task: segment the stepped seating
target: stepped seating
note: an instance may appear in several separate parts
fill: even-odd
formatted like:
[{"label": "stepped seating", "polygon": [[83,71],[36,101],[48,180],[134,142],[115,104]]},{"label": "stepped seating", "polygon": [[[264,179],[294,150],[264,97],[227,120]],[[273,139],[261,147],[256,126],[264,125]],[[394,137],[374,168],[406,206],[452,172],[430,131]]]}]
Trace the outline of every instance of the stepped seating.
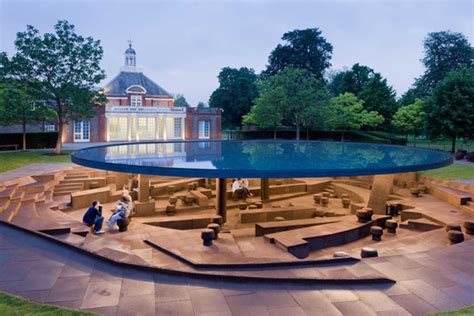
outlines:
[{"label": "stepped seating", "polygon": [[435,197],[443,201],[455,206],[460,207],[467,204],[467,203],[472,201],[473,194],[468,192],[463,191],[438,184],[430,183],[429,186],[429,193]]},{"label": "stepped seating", "polygon": [[440,224],[430,220],[426,218],[420,218],[418,219],[411,219],[401,222],[399,226],[400,228],[404,228],[413,230],[424,231],[430,231],[436,229],[438,229],[444,227]]},{"label": "stepped seating", "polygon": [[259,223],[255,224],[255,236],[263,236],[269,234],[285,231],[307,227],[311,226],[322,225],[341,221],[337,218],[333,217],[329,217],[327,218],[314,218],[310,219],[290,220],[281,221],[267,222]]},{"label": "stepped seating", "polygon": [[470,214],[474,215],[474,202],[472,201],[467,201],[465,205],[461,205],[461,209],[466,212]]},{"label": "stepped seating", "polygon": [[346,216],[340,222],[323,225],[314,226],[266,235],[263,237],[268,241],[284,249],[299,259],[306,258],[311,250],[315,250],[339,245],[355,241],[370,234],[370,228],[374,225],[384,227],[385,221],[391,218],[390,216],[380,215],[374,215],[373,220],[366,223],[358,223],[354,216]]}]

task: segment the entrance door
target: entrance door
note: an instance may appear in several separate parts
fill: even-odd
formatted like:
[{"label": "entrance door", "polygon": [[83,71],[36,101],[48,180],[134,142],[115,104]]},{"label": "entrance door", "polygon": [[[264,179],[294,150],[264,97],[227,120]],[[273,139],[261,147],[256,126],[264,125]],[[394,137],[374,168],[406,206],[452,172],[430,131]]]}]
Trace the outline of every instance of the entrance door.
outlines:
[{"label": "entrance door", "polygon": [[89,142],[90,140],[90,121],[86,120],[81,120],[83,121],[74,121],[74,141],[77,142]]}]

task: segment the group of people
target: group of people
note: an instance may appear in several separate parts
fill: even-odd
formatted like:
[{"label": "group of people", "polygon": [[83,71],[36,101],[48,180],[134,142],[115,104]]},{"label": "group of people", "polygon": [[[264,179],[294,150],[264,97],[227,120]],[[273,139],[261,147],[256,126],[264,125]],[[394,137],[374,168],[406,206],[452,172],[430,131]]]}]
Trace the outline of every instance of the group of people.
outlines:
[{"label": "group of people", "polygon": [[250,190],[249,185],[248,179],[236,178],[238,179],[232,179],[232,187],[233,197],[236,198],[240,198],[245,199],[249,197],[252,197],[253,195]]},{"label": "group of people", "polygon": [[[99,201],[93,201],[91,206],[86,212],[83,217],[83,221],[85,225],[93,227],[93,233],[100,235],[106,232],[102,229],[104,218],[102,211],[102,206]],[[130,194],[124,193],[118,202],[117,206],[113,210],[112,208],[112,213],[108,221],[109,230],[113,229],[118,220],[124,220],[129,217],[133,208],[133,203]]]}]

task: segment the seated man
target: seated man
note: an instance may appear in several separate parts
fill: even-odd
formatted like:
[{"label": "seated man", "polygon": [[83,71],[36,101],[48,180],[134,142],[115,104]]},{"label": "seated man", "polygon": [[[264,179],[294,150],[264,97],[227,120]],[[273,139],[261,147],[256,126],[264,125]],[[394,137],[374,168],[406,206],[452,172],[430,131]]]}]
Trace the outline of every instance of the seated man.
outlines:
[{"label": "seated man", "polygon": [[129,217],[132,207],[132,201],[131,197],[127,194],[124,194],[119,201],[117,206],[113,209],[113,213],[108,222],[109,229],[113,229],[113,228],[115,224],[118,220],[122,219],[122,220]]},{"label": "seated man", "polygon": [[253,196],[253,195],[250,190],[249,187],[249,183],[248,179],[243,179],[239,180],[241,181],[241,187],[245,190],[247,195],[251,197]]},{"label": "seated man", "polygon": [[248,196],[249,198],[248,191],[243,186],[241,179],[242,178],[237,178],[239,179],[233,179],[232,187],[233,197],[233,198],[242,199],[246,199]]},{"label": "seated man", "polygon": [[94,225],[93,230],[94,234],[102,234],[106,232],[102,230],[102,226],[104,218],[102,215],[102,207],[98,201],[93,201],[91,206],[86,212],[83,217],[83,221],[85,225],[90,226]]}]

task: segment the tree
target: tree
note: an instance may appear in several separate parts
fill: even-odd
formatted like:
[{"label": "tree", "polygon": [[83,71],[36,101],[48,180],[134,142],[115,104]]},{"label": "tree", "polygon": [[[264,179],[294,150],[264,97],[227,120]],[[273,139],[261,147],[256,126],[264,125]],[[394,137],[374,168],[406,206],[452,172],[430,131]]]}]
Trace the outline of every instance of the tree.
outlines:
[{"label": "tree", "polygon": [[242,116],[250,111],[252,105],[254,100],[258,95],[257,80],[258,78],[253,69],[244,67],[238,69],[227,67],[222,69],[218,76],[219,82],[219,86],[212,94],[209,100],[209,107],[219,107],[223,109],[222,120],[222,125],[227,128],[241,127],[242,123]]},{"label": "tree", "polygon": [[321,35],[323,33],[317,28],[311,28],[302,30],[295,30],[285,33],[282,38],[287,43],[278,45],[271,53],[268,60],[268,64],[266,70],[261,74],[265,77],[272,76],[282,71],[289,66],[296,68],[306,69],[310,72],[319,80],[323,80],[324,71],[331,66],[330,61],[333,49],[332,45]]},{"label": "tree", "polygon": [[384,122],[384,118],[375,111],[368,111],[363,108],[364,101],[359,99],[353,93],[345,93],[332,98],[330,102],[330,107],[333,113],[332,118],[329,123],[333,128],[342,132],[341,141],[344,141],[344,130],[358,130],[364,127],[374,127]]},{"label": "tree", "polygon": [[365,86],[374,75],[375,74],[374,70],[367,66],[361,65],[359,63],[355,63],[350,70],[342,71],[336,74],[328,86],[329,90],[333,93],[334,97],[344,93],[349,92],[357,96],[361,92]]},{"label": "tree", "polygon": [[474,69],[466,67],[449,73],[445,79],[438,83],[434,90],[425,107],[425,111],[427,115],[427,125],[428,131],[431,136],[445,136],[451,138],[451,151],[454,153],[456,146],[456,138],[463,137],[473,138],[474,134]]},{"label": "tree", "polygon": [[61,137],[66,123],[71,120],[88,118],[93,116],[98,106],[102,106],[105,102],[105,98],[101,92],[96,89],[95,85],[105,78],[104,72],[100,67],[103,51],[99,41],[95,41],[92,37],[84,37],[75,33],[74,25],[66,21],[58,21],[54,28],[56,33],[45,33],[42,37],[37,29],[29,25],[25,32],[19,32],[15,41],[16,53],[11,59],[12,66],[7,74],[8,78],[26,84],[48,108],[55,112],[58,129],[58,137],[55,150],[56,155],[61,152],[62,142]]},{"label": "tree", "polygon": [[[276,103],[275,107],[283,117],[284,121],[296,127],[296,139],[300,140],[300,130],[305,120],[305,115],[307,115],[310,108],[314,107],[320,109],[327,105],[327,91],[324,82],[318,79],[308,70],[289,67],[267,79],[268,83],[268,88],[261,93],[265,93],[280,96],[279,100],[273,97],[272,101]],[[315,121],[323,122],[326,118],[322,116],[323,111],[316,110],[312,112],[314,122]]]},{"label": "tree", "polygon": [[408,133],[412,132],[415,137],[417,135],[424,122],[426,114],[423,110],[424,104],[421,99],[417,98],[414,103],[400,107],[393,117],[392,121],[392,125],[399,130],[405,133],[406,141],[408,138]]},{"label": "tree", "polygon": [[197,107],[198,108],[205,108],[206,107],[204,103],[205,102],[200,101],[202,102],[198,102]]},{"label": "tree", "polygon": [[392,87],[388,85],[387,80],[380,75],[379,73],[375,73],[373,77],[366,83],[361,91],[357,95],[358,98],[364,101],[364,108],[368,111],[376,111],[386,119],[389,120],[397,110],[396,94]]},{"label": "tree", "polygon": [[425,67],[425,71],[421,78],[417,79],[416,84],[419,88],[423,96],[427,96],[431,93],[438,83],[444,79],[448,73],[454,70],[459,69],[465,66],[470,67],[473,65],[472,56],[472,48],[467,38],[463,34],[449,31],[442,31],[440,32],[433,32],[428,34],[424,42],[424,48],[425,52],[422,61]]},{"label": "tree", "polygon": [[269,81],[263,81],[259,86],[260,96],[255,101],[255,105],[252,107],[250,112],[243,116],[243,124],[256,125],[262,128],[272,128],[274,133],[274,139],[278,138],[276,130],[283,120],[282,110],[278,107],[280,106],[280,101],[284,96],[284,91],[282,87],[277,87],[275,88],[271,86]]},{"label": "tree", "polygon": [[186,99],[185,99],[184,95],[180,94],[177,94],[174,100],[174,106],[177,107],[188,107],[190,106]]},{"label": "tree", "polygon": [[19,82],[9,81],[2,81],[0,84],[0,121],[6,125],[19,124],[22,128],[22,149],[26,151],[26,126],[29,122],[48,119],[48,112],[42,105],[37,103],[28,90],[28,87]]}]

